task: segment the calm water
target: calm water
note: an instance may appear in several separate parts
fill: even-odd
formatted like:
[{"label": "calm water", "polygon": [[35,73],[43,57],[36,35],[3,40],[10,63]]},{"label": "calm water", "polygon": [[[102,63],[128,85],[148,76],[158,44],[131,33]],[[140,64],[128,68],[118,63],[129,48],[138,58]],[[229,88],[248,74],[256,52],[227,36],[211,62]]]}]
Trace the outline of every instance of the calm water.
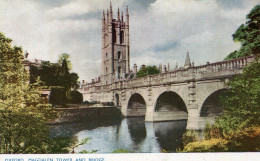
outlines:
[{"label": "calm water", "polygon": [[93,149],[98,150],[98,153],[110,153],[118,149],[126,149],[132,152],[139,152],[141,153],[146,152],[150,153],[161,152],[163,149],[171,152],[175,152],[177,147],[181,144],[182,140],[181,139],[183,134],[186,130],[187,121],[185,120],[174,121],[164,122],[145,122],[143,118],[138,117],[134,118],[125,118],[121,120],[107,121],[92,122],[78,123],[71,123],[51,126],[51,136],[76,136],[80,140],[90,136],[91,140],[90,143],[77,148],[77,151],[85,150],[89,151]]}]

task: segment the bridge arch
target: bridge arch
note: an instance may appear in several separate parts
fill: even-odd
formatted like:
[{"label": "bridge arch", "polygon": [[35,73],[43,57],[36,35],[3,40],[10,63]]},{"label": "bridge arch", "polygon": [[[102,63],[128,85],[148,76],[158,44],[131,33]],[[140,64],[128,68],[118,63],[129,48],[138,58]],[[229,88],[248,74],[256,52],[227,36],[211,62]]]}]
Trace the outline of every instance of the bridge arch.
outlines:
[{"label": "bridge arch", "polygon": [[220,115],[223,111],[223,106],[221,102],[220,95],[224,92],[228,90],[226,88],[222,88],[214,91],[206,97],[203,101],[201,106],[199,110],[200,114],[200,117],[214,117]]},{"label": "bridge arch", "polygon": [[186,104],[185,103],[181,96],[175,92],[171,91],[164,91],[166,92],[162,92],[157,98],[155,102],[155,106],[154,108],[155,112],[166,111],[184,111],[182,112],[188,113]]},{"label": "bridge arch", "polygon": [[146,112],[146,102],[144,98],[141,94],[137,93],[135,93],[131,95],[128,101],[127,106],[127,116],[145,116]]}]

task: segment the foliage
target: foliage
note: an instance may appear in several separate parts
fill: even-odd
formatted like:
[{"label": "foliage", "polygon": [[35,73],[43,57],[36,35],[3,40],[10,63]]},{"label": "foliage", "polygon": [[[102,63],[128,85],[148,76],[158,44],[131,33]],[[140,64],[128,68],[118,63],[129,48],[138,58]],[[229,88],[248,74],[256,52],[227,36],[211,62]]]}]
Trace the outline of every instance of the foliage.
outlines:
[{"label": "foliage", "polygon": [[[72,153],[75,153],[75,148],[79,147],[79,146],[87,144],[91,139],[88,137],[86,138],[85,138],[80,141],[79,142],[77,138],[73,138],[74,141],[72,143],[69,147],[69,151]],[[92,150],[90,151],[84,150],[79,152],[80,153],[95,153],[99,150]]]},{"label": "foliage", "polygon": [[51,87],[51,92],[49,97],[49,101],[52,105],[56,106],[54,105],[60,105],[65,106],[67,102],[66,93],[66,89],[63,87]]},{"label": "foliage", "polygon": [[183,142],[182,142],[184,146],[191,142],[194,142],[199,140],[199,136],[197,131],[191,130],[189,130],[184,133],[182,138]]},{"label": "foliage", "polygon": [[188,144],[184,147],[183,152],[221,152],[226,151],[228,150],[227,145],[228,142],[226,140],[222,139],[213,139],[209,140],[205,140],[198,142],[192,142]]},{"label": "foliage", "polygon": [[68,153],[70,152],[68,148],[70,145],[75,143],[75,140],[70,137],[53,137],[55,138],[51,138],[49,142],[49,148],[51,153]]},{"label": "foliage", "polygon": [[206,140],[208,139],[198,142],[192,142],[188,144],[184,147],[183,152],[220,152],[227,151],[231,152],[254,151],[259,151],[260,149],[260,127],[250,127],[252,128],[247,128],[242,130],[238,130],[231,133],[229,135],[222,138],[213,138]]},{"label": "foliage", "polygon": [[[65,90],[65,98],[64,100],[63,89],[53,89],[51,93],[51,103],[54,104],[62,105],[66,104],[66,100],[69,99],[69,94],[71,90],[71,88],[77,89],[79,87],[78,82],[78,77],[77,73],[71,73],[70,74],[68,65],[69,59],[68,61],[69,56],[66,56],[61,64],[57,63],[51,63],[48,61],[42,61],[42,63],[40,67],[31,66],[30,75],[30,83],[35,83],[37,78],[40,77],[41,81],[45,84],[44,85],[49,87],[54,86],[59,86],[64,88]],[[61,94],[60,96],[58,95]]]},{"label": "foliage", "polygon": [[83,96],[80,92],[76,91],[71,91],[70,93],[69,91],[68,102],[70,103],[79,104],[83,102]]},{"label": "foliage", "polygon": [[241,48],[237,51],[235,51],[229,54],[225,59],[227,60],[236,58],[241,57],[247,56],[252,54],[256,55],[260,53],[260,42],[259,44],[260,36],[260,29],[259,31],[260,25],[260,5],[258,5],[254,7],[247,16],[248,21],[244,24],[241,25],[232,36],[233,36],[233,40],[236,42],[240,42],[241,44]]},{"label": "foliage", "polygon": [[41,89],[42,83],[38,79],[33,83],[29,84],[29,77],[22,64],[22,49],[16,46],[12,47],[11,44],[12,40],[6,37],[0,32],[0,99],[0,153],[9,153],[13,154],[16,153],[68,153],[69,151],[68,147],[75,147],[81,145],[87,141],[86,139],[79,143],[75,139],[67,137],[58,137],[50,138],[49,133],[49,128],[46,123],[57,116],[49,104],[44,104],[44,98],[41,97]]},{"label": "foliage", "polygon": [[223,136],[224,135],[220,132],[220,128],[219,128],[214,125],[210,125],[212,124],[207,123],[203,131],[204,139],[208,140],[212,138],[222,138]]},{"label": "foliage", "polygon": [[158,74],[160,73],[160,70],[155,66],[147,66],[142,68],[137,72],[136,76],[137,78],[142,77],[149,75]]},{"label": "foliage", "polygon": [[70,60],[68,59],[70,58],[69,54],[65,53],[62,53],[59,57],[58,62],[59,66],[63,66],[62,65],[65,61],[66,63],[69,71],[70,70],[72,69],[72,64]]},{"label": "foliage", "polygon": [[131,152],[125,149],[118,149],[112,152],[113,153],[129,153]]},{"label": "foliage", "polygon": [[39,81],[33,84],[28,84],[28,75],[22,64],[22,49],[16,46],[12,47],[11,44],[12,40],[6,37],[0,32],[0,64],[1,62],[0,71],[0,119],[0,153],[46,153],[50,152],[49,144],[50,142],[48,130],[46,123],[48,120],[53,118],[56,116],[49,104],[43,104],[42,97],[40,97],[40,93],[41,89],[39,85]]},{"label": "foliage", "polygon": [[260,101],[260,63],[257,61],[244,68],[243,74],[239,76],[235,77],[233,81],[231,81],[229,85],[230,87],[229,93],[223,96],[225,97],[223,104],[224,104],[224,111],[221,117],[217,118],[215,125],[223,131],[223,133],[227,133],[233,130],[242,129],[246,127],[256,126],[260,126],[260,107],[259,109]]},{"label": "foliage", "polygon": [[42,61],[42,63],[40,67],[31,66],[30,73],[30,83],[35,83],[38,76],[42,80],[46,86],[62,86],[67,89],[74,88],[78,88],[78,77],[77,73],[70,73],[67,66],[66,62],[65,61],[62,65],[64,66],[61,66],[57,63],[51,63],[48,61]]}]

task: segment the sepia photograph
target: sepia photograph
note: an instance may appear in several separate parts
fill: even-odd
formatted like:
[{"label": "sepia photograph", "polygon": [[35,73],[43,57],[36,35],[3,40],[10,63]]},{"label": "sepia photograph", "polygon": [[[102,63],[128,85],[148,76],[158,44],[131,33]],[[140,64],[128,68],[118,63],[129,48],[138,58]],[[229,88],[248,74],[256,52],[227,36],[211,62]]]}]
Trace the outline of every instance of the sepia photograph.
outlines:
[{"label": "sepia photograph", "polygon": [[228,160],[233,157],[237,160],[256,159],[260,157],[260,25],[260,0],[0,0],[0,161],[103,161],[126,160]]}]

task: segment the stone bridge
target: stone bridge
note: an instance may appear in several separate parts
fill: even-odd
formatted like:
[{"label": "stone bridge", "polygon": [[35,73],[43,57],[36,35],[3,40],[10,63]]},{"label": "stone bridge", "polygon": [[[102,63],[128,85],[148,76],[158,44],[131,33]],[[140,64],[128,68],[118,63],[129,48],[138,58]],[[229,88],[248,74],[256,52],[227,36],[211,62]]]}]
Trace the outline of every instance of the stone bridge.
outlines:
[{"label": "stone bridge", "polygon": [[187,119],[187,129],[199,129],[205,125],[207,118],[213,118],[222,112],[222,108],[218,97],[221,92],[228,89],[228,84],[231,77],[242,73],[243,67],[250,63],[255,59],[253,55],[248,57],[213,63],[207,63],[206,65],[196,66],[192,66],[186,69],[184,68],[163,73],[134,79],[115,82],[109,85],[88,85],[81,89],[85,100],[91,101],[114,102],[116,106],[121,107],[122,114],[125,116],[145,116],[145,121],[163,121]]}]

